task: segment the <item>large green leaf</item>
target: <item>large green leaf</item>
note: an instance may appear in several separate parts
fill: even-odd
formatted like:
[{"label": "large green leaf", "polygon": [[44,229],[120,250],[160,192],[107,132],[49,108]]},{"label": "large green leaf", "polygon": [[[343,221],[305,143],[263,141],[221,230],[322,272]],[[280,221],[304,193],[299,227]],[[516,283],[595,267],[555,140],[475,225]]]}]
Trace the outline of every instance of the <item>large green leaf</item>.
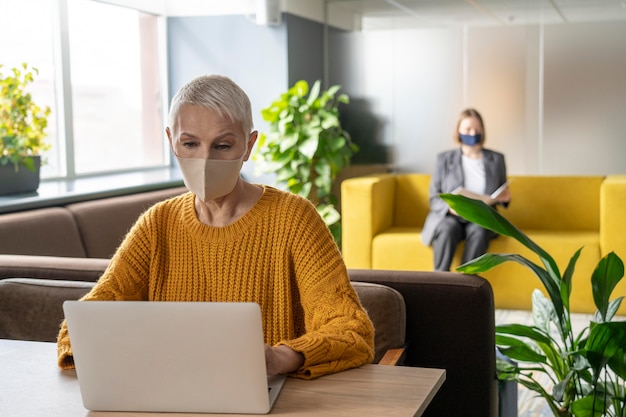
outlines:
[{"label": "large green leaf", "polygon": [[507,261],[514,261],[530,269],[539,279],[545,288],[554,304],[558,315],[562,317],[563,309],[558,281],[556,281],[549,275],[547,271],[531,261],[520,255],[514,254],[497,254],[487,253],[456,268],[458,271],[469,274],[479,274],[486,271]]},{"label": "large green leaf", "polygon": [[551,277],[556,281],[560,280],[560,273],[555,261],[548,253],[500,214],[494,208],[489,206],[482,201],[469,198],[462,195],[450,194],[441,194],[440,196],[444,201],[462,217],[485,228],[504,236],[512,237],[538,255],[544,264]]},{"label": "large green leaf", "polygon": [[589,336],[585,346],[587,359],[591,365],[594,372],[594,377],[598,377],[603,367],[608,364],[614,372],[622,378],[626,380],[626,321],[619,322],[592,323]]},{"label": "large green leaf", "polygon": [[624,265],[622,261],[614,252],[610,252],[600,260],[592,275],[591,279],[594,302],[604,321],[606,321],[609,307],[609,303],[611,295],[615,287],[624,276]]},{"label": "large green leaf", "polygon": [[605,399],[601,396],[594,396],[592,393],[574,401],[571,406],[571,410],[574,417],[604,417],[608,416],[605,409]]},{"label": "large green leaf", "polygon": [[516,345],[518,346],[502,347],[500,348],[501,352],[508,357],[514,360],[523,362],[536,363],[547,363],[546,357],[538,353],[529,347],[525,345]]},{"label": "large green leaf", "polygon": [[526,337],[537,342],[545,343],[547,344],[551,343],[550,337],[541,330],[536,327],[518,324],[506,324],[496,326],[496,337],[499,337],[501,335],[513,335],[521,337]]}]

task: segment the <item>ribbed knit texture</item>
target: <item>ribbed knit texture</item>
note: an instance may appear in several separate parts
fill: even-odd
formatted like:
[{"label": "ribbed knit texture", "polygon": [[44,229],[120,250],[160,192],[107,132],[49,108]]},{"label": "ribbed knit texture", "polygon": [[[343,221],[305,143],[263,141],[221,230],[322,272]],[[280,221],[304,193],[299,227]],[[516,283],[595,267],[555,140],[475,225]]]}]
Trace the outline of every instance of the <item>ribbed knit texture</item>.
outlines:
[{"label": "ribbed knit texture", "polygon": [[[210,227],[200,222],[195,213],[193,193],[188,193],[157,204],[143,214],[128,234],[97,284],[83,300],[119,300],[255,302],[261,305],[265,339],[269,345],[284,344],[305,355],[305,364],[295,375],[302,378],[314,378],[325,374],[358,366],[372,361],[374,330],[351,285],[340,253],[327,228],[310,202],[296,195],[265,186],[264,193],[252,209],[233,224],[223,227]],[[59,366],[65,370],[74,366],[67,328],[64,321],[58,339]]]}]

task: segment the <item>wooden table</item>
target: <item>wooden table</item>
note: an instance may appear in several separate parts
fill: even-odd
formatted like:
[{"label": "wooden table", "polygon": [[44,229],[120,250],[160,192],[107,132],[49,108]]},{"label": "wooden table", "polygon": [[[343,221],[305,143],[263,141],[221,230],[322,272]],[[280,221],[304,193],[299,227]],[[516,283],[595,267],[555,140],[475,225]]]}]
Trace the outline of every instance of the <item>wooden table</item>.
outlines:
[{"label": "wooden table", "polygon": [[[445,370],[435,369],[373,365],[366,365],[359,368],[325,376],[311,381],[288,378],[270,415],[323,417],[376,416],[421,416],[424,411],[445,379]],[[91,412],[83,407],[75,371],[60,371],[56,365],[56,344],[50,343],[4,340],[0,339],[0,410],[2,415],[14,417],[73,417],[77,416],[102,417],[106,416],[117,417],[170,416],[193,417],[197,414],[153,413]]]}]

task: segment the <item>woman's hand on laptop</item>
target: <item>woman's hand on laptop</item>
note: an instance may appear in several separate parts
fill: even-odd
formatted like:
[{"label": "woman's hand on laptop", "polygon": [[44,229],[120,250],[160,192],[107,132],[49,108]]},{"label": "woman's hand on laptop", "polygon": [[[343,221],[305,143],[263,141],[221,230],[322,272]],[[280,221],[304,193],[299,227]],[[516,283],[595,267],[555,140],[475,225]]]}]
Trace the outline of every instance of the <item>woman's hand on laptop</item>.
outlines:
[{"label": "woman's hand on laptop", "polygon": [[304,362],[304,354],[295,351],[289,347],[284,345],[274,346],[273,347],[266,344],[265,347],[265,354],[267,374],[269,376],[294,372],[302,366]]}]

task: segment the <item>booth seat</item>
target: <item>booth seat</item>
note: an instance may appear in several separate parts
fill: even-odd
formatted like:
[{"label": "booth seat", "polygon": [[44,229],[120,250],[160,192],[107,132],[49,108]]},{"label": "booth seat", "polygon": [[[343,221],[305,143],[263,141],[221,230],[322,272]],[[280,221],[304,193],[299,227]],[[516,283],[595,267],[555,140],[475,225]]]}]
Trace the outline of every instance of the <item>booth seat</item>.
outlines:
[{"label": "booth seat", "polygon": [[[375,327],[376,359],[400,344],[404,346],[402,365],[446,369],[446,380],[424,413],[423,417],[457,416],[472,417],[502,417],[498,410],[500,405],[495,367],[495,316],[492,291],[488,282],[479,276],[439,272],[421,272],[366,270],[348,270],[350,278],[362,304],[367,311]],[[80,266],[73,275],[67,272],[77,265],[65,264],[63,269],[49,270],[48,275],[37,278],[12,278],[0,279],[0,339],[32,340],[54,342],[63,318],[62,304],[66,300],[78,299],[88,292],[94,284],[91,273],[86,274],[83,280],[67,280],[67,276],[77,277],[81,272]],[[56,358],[50,358],[50,366],[55,366]],[[101,264],[100,275],[107,264]],[[516,401],[509,404],[516,410]]]},{"label": "booth seat", "polygon": [[[626,261],[626,175],[592,176],[533,176],[513,175],[510,187],[512,198],[508,208],[499,208],[499,212],[554,257],[562,272],[578,248],[583,248],[575,269],[571,299],[571,312],[595,313],[590,277],[601,257],[612,251]],[[421,173],[390,173],[348,179],[342,182],[342,253],[348,267],[393,270],[421,270],[428,271],[433,269],[433,254],[431,248],[422,244],[420,234],[428,210],[430,175]],[[507,262],[481,274],[493,287],[496,308],[509,309],[530,309],[532,290],[544,287],[537,277],[525,267],[513,262]],[[520,254],[541,265],[538,257],[512,238],[500,236],[490,242],[489,252]],[[615,296],[626,294],[626,280],[622,280],[614,292]],[[452,269],[459,265],[462,245],[457,250]],[[618,314],[626,314],[626,303],[623,303]]]},{"label": "booth seat", "polygon": [[126,234],[143,211],[158,202],[187,191],[185,187],[170,188],[67,204],[62,206],[38,208],[0,215],[0,279],[14,277],[47,278],[51,271],[59,272],[62,280],[96,280],[101,273],[103,265],[107,265]]}]

